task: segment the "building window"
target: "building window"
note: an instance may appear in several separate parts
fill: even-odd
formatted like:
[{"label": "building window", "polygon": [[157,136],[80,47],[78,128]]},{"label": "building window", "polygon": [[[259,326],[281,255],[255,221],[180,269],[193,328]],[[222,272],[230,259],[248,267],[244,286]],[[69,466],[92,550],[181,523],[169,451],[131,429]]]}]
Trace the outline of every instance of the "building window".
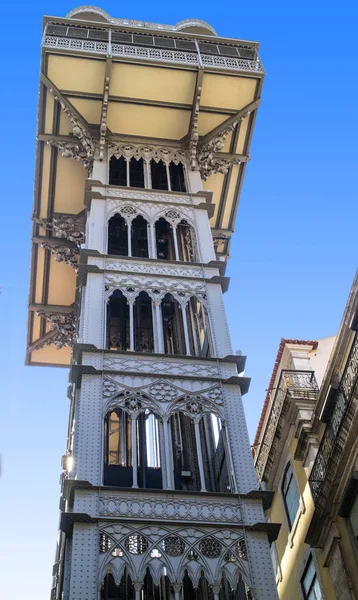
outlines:
[{"label": "building window", "polygon": [[176,355],[174,354],[184,355],[185,353],[184,331],[183,326],[183,317],[181,309],[178,302],[171,294],[167,293],[164,297],[162,303],[162,322],[163,326],[164,348],[166,354]]},{"label": "building window", "polygon": [[175,252],[173,230],[172,226],[162,217],[155,223],[156,244],[157,252],[157,258],[163,260],[176,260]]},{"label": "building window", "polygon": [[133,257],[144,258],[148,258],[149,255],[148,250],[148,224],[146,220],[139,214],[131,223],[131,249]]},{"label": "building window", "polygon": [[270,547],[270,551],[273,568],[274,573],[275,577],[276,578],[278,574],[278,559],[276,547],[275,542],[272,542]]},{"label": "building window", "polygon": [[310,555],[308,562],[301,580],[301,584],[304,600],[323,600],[322,594],[313,562],[312,555]]},{"label": "building window", "polygon": [[183,220],[177,224],[177,230],[178,245],[179,255],[179,260],[185,262],[194,262],[197,260],[196,251],[195,235],[194,230],[185,220]]},{"label": "building window", "polygon": [[126,222],[124,218],[120,215],[116,214],[109,220],[108,227],[108,254],[116,255],[121,256],[128,256],[128,227]]},{"label": "building window", "polygon": [[169,171],[171,191],[186,192],[184,169],[182,163],[175,164],[174,162],[169,162]]},{"label": "building window", "polygon": [[129,183],[130,187],[134,187],[143,188],[145,187],[144,176],[144,162],[142,158],[138,159],[131,157],[129,165],[129,173],[130,179]]},{"label": "building window", "polygon": [[292,468],[291,463],[288,463],[285,472],[282,485],[282,492],[287,516],[289,523],[290,529],[291,529],[296,517],[299,507],[299,494],[293,472]]},{"label": "building window", "polygon": [[[140,488],[162,489],[162,477],[160,455],[159,420],[157,416],[148,410],[138,416],[135,423],[135,430],[133,434],[133,422],[130,414],[120,408],[114,408],[105,415],[104,432],[105,447],[104,474],[104,485],[123,487],[131,487],[133,482],[133,448],[136,449],[137,463],[137,472],[138,484]],[[132,402],[129,397],[128,402]]]},{"label": "building window", "polygon": [[129,308],[127,300],[121,291],[116,290],[109,299],[107,310],[107,348],[109,349],[125,351],[129,349]]},{"label": "building window", "polygon": [[153,316],[152,313],[152,304],[151,299],[146,292],[142,291],[137,297],[134,306],[134,321],[135,343],[135,351],[142,352],[154,352]]},{"label": "building window", "polygon": [[151,166],[151,173],[152,189],[163,190],[168,190],[169,188],[167,174],[167,169],[165,163],[161,160],[157,162],[152,159],[150,164]]},{"label": "building window", "polygon": [[110,160],[109,175],[109,184],[112,185],[123,186],[127,186],[127,170],[126,161],[122,155],[119,159],[112,155]]}]

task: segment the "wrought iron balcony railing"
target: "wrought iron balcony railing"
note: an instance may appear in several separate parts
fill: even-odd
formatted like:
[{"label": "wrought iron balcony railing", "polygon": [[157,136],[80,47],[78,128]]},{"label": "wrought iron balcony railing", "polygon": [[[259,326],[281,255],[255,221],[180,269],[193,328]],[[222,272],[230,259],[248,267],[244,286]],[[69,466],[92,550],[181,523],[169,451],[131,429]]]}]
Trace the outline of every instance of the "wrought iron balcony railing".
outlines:
[{"label": "wrought iron balcony railing", "polygon": [[338,438],[340,434],[356,386],[358,382],[358,333],[356,333],[352,345],[340,384],[334,398],[332,413],[324,433],[309,479],[309,482],[314,502],[317,503],[321,490],[329,469],[329,464],[334,452]]},{"label": "wrought iron balcony railing", "polygon": [[288,394],[293,397],[307,398],[315,400],[318,394],[318,387],[314,372],[310,371],[282,370],[280,376],[274,399],[272,403],[269,415],[255,465],[259,480],[262,479],[267,463],[284,403]]},{"label": "wrought iron balcony railing", "polygon": [[231,44],[212,41],[198,41],[160,35],[154,35],[125,31],[116,31],[109,28],[95,28],[81,27],[76,25],[70,26],[63,23],[47,23],[44,31],[42,47],[86,53],[124,57],[131,59],[143,59],[156,62],[163,62],[193,65],[223,69],[264,73],[263,66],[258,55],[256,47],[241,43]]}]

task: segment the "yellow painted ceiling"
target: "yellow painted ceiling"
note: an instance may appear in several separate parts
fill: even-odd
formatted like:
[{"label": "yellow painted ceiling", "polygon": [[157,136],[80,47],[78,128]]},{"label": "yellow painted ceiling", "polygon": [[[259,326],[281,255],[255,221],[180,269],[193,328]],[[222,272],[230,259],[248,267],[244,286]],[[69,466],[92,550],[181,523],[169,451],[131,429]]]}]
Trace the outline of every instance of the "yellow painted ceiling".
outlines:
[{"label": "yellow painted ceiling", "polygon": [[225,75],[211,74],[205,73],[203,80],[201,99],[201,105],[211,107],[220,107],[228,109],[239,110],[251,102],[254,98],[256,86],[256,79],[251,79],[247,77],[241,77]]},{"label": "yellow painted ceiling", "polygon": [[100,122],[102,106],[102,101],[97,101],[71,97],[69,100],[72,104],[84,118],[89,124],[99,124]]},{"label": "yellow painted ceiling", "polygon": [[105,69],[105,61],[90,59],[68,57],[57,55],[48,55],[48,76],[55,86],[61,90],[76,91],[103,94]]},{"label": "yellow painted ceiling", "polygon": [[189,111],[138,105],[110,102],[108,110],[108,118],[107,123],[110,130],[114,133],[178,140],[185,136],[188,132],[191,113]]},{"label": "yellow painted ceiling", "polygon": [[110,91],[110,95],[123,97],[181,103],[190,105],[192,104],[196,78],[195,72],[169,68],[162,68],[121,63],[113,63],[111,68]]}]

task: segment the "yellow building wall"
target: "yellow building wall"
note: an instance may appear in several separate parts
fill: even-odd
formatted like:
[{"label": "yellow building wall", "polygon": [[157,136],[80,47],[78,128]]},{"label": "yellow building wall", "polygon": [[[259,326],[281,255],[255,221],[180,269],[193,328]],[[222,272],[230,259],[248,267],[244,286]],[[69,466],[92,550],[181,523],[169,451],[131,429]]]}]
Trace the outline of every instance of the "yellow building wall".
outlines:
[{"label": "yellow building wall", "polygon": [[[289,539],[290,533],[280,488],[275,492],[270,513],[270,521],[276,523],[281,523],[281,529],[276,544],[276,548],[282,576],[282,580],[278,584],[278,592],[280,600],[302,600],[299,589],[304,561],[309,546],[304,542],[314,511],[314,507],[306,473],[300,461],[293,460],[294,454],[298,440],[294,439],[290,447],[290,458],[297,484],[305,506],[305,512],[301,514],[297,527],[292,539],[292,547]],[[324,560],[322,551],[316,549],[314,553],[318,567],[320,583],[326,600],[336,600],[330,575],[329,570],[323,566]],[[279,485],[281,485],[281,477]]]}]

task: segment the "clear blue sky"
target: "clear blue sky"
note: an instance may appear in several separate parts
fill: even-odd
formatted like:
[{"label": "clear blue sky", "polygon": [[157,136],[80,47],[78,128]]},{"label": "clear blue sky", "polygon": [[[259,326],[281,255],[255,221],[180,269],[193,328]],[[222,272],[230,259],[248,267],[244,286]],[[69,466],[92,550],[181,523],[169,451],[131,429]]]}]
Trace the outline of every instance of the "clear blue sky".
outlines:
[{"label": "clear blue sky", "polygon": [[[319,338],[336,333],[357,264],[357,91],[357,42],[358,11],[356,3],[299,2],[215,2],[137,2],[127,3],[105,1],[100,5],[113,16],[170,23],[194,16],[207,21],[222,35],[260,41],[262,57],[267,73],[240,206],[228,273],[232,278],[226,301],[234,348],[248,355],[246,375],[253,377],[250,391],[244,399],[251,440],[254,435],[280,337]],[[2,135],[1,152],[2,178],[0,312],[3,359],[1,433],[2,469],[0,507],[0,600],[48,600],[58,521],[60,458],[65,449],[68,405],[66,394],[67,370],[24,367],[30,252],[30,219],[32,211],[36,117],[42,14],[64,15],[77,4],[59,1],[18,2],[3,3],[1,94]]]}]

